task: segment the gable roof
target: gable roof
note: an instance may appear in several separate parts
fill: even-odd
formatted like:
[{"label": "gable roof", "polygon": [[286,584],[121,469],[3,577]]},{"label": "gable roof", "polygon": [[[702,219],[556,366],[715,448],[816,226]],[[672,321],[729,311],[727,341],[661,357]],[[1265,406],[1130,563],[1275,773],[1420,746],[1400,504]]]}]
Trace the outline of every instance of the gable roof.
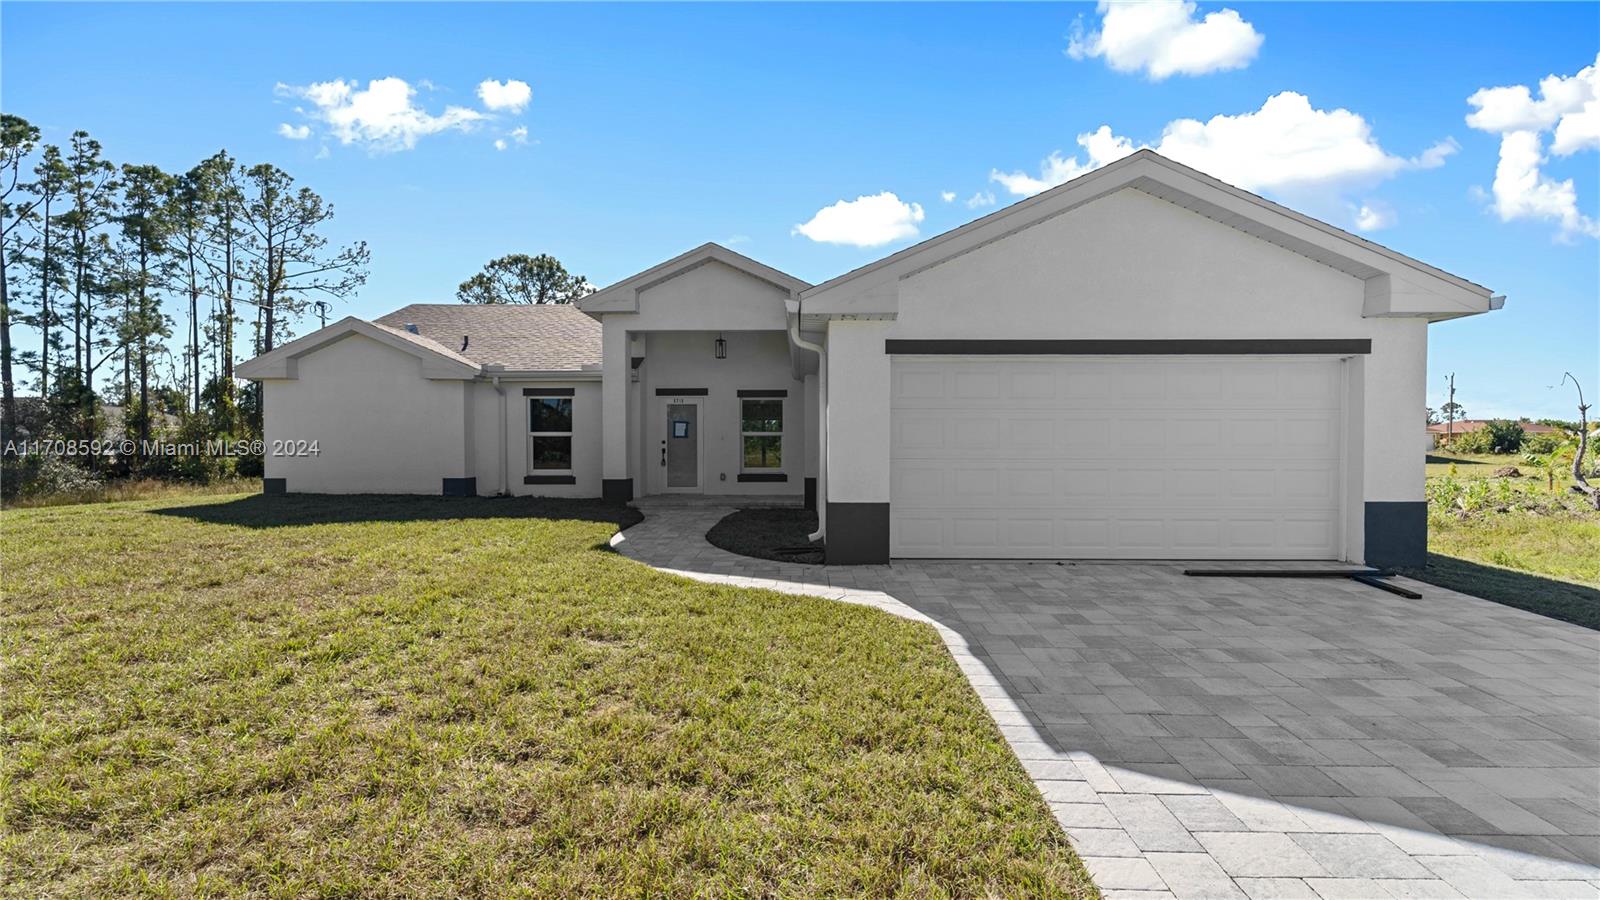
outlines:
[{"label": "gable roof", "polygon": [[508,371],[549,372],[579,371],[601,365],[601,328],[599,323],[571,304],[454,304],[411,304],[375,319],[374,324],[403,330],[406,324],[414,324],[423,338],[450,348],[476,365],[504,367]]},{"label": "gable roof", "polygon": [[481,371],[478,364],[431,339],[397,328],[370,322],[351,316],[239,364],[234,371],[237,376],[249,379],[297,379],[297,362],[299,358],[352,335],[361,335],[417,357],[422,363],[424,377],[446,379],[471,379]]},{"label": "gable roof", "polygon": [[[893,313],[892,309],[840,308],[846,296],[859,295],[873,285],[906,277],[1127,187],[1137,189],[1367,281],[1367,315],[1418,315],[1436,319],[1467,315],[1498,307],[1498,301],[1487,288],[1233,186],[1144,148],[1122,159],[803,291],[800,297],[809,325],[813,313],[868,312]],[[878,290],[867,300],[868,306],[882,305],[886,295]]]},{"label": "gable roof", "polygon": [[635,312],[638,308],[638,295],[649,288],[711,262],[721,263],[772,285],[793,295],[812,286],[808,283],[713,242],[709,242],[620,281],[579,300],[576,304],[582,311],[591,315],[609,312]]},{"label": "gable roof", "polygon": [[[1452,423],[1438,423],[1428,425],[1426,429],[1429,433],[1440,434],[1462,434],[1479,430],[1487,426],[1491,420],[1467,419],[1458,419]],[[1520,425],[1525,433],[1532,434],[1553,433],[1562,430],[1555,427],[1525,420],[1519,420],[1515,423]]]}]

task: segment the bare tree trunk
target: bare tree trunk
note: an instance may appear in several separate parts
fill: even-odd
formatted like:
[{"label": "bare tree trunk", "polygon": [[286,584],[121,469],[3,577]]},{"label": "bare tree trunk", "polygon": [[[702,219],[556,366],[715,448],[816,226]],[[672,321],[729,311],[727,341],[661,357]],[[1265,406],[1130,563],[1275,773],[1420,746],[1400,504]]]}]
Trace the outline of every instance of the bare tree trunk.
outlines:
[{"label": "bare tree trunk", "polygon": [[8,281],[6,271],[4,242],[0,240],[0,433],[9,438],[13,436],[16,419],[16,409],[13,383],[11,329]]},{"label": "bare tree trunk", "polygon": [[40,356],[40,394],[41,402],[48,397],[49,390],[51,331],[53,314],[50,304],[49,290],[52,268],[52,247],[50,239],[50,196],[44,198],[42,229],[40,295],[40,312],[42,341]]},{"label": "bare tree trunk", "polygon": [[1578,391],[1580,420],[1578,447],[1573,460],[1572,472],[1574,483],[1572,491],[1586,496],[1596,509],[1600,511],[1600,490],[1589,484],[1585,475],[1583,464],[1588,445],[1588,428],[1587,411],[1590,407],[1584,400],[1580,383],[1568,372],[1564,374],[1563,383],[1570,378]]}]

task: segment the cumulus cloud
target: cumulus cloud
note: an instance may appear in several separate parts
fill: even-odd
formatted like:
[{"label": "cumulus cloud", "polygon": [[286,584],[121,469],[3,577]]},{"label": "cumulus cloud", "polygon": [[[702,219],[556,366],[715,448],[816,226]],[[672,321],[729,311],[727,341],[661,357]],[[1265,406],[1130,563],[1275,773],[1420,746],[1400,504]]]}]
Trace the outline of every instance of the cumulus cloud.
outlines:
[{"label": "cumulus cloud", "polygon": [[1080,18],[1074,25],[1067,52],[1073,59],[1103,58],[1112,69],[1122,72],[1144,72],[1149,79],[1158,81],[1174,75],[1197,76],[1219,71],[1243,68],[1256,57],[1264,37],[1234,10],[1224,9],[1198,17],[1197,5],[1189,0],[1148,0],[1144,2],[1115,2],[1100,0],[1096,10],[1101,17],[1100,30],[1086,32]]},{"label": "cumulus cloud", "polygon": [[994,193],[990,191],[981,191],[976,193],[966,201],[966,206],[970,209],[975,209],[984,207],[993,206],[997,202]]},{"label": "cumulus cloud", "polygon": [[309,126],[305,125],[294,126],[287,123],[280,123],[276,132],[281,136],[291,140],[306,140],[310,135],[311,131]]},{"label": "cumulus cloud", "polygon": [[1578,210],[1576,188],[1572,179],[1556,180],[1545,174],[1544,133],[1552,133],[1551,153],[1564,157],[1586,150],[1600,149],[1600,53],[1595,63],[1570,76],[1550,75],[1540,81],[1538,99],[1527,85],[1516,85],[1480,89],[1466,99],[1476,109],[1466,117],[1467,124],[1476,129],[1500,135],[1501,143],[1492,192],[1492,206],[1503,222],[1523,219],[1551,221],[1558,225],[1558,238],[1569,239],[1577,235],[1600,237],[1600,223]]},{"label": "cumulus cloud", "polygon": [[1354,222],[1358,230],[1365,232],[1371,232],[1391,227],[1396,224],[1397,218],[1392,210],[1385,205],[1378,203],[1361,204],[1354,212]]},{"label": "cumulus cloud", "polygon": [[1133,153],[1136,149],[1129,139],[1113,135],[1109,126],[1103,125],[1094,132],[1077,136],[1077,142],[1086,152],[1086,160],[1080,162],[1077,156],[1063,157],[1059,151],[1052,152],[1042,163],[1038,177],[1019,171],[1005,173],[997,169],[991,170],[990,179],[1002,185],[1009,193],[1018,196],[1030,196],[1056,186]]},{"label": "cumulus cloud", "polygon": [[941,201],[947,203],[953,202],[956,198],[957,194],[953,191],[942,191],[940,194]]},{"label": "cumulus cloud", "polygon": [[[1259,109],[1235,115],[1216,115],[1207,120],[1177,119],[1167,124],[1157,142],[1146,145],[1167,157],[1246,190],[1275,193],[1305,205],[1330,210],[1333,215],[1350,205],[1341,197],[1370,188],[1402,171],[1439,167],[1459,147],[1453,139],[1444,139],[1409,159],[1383,149],[1363,116],[1346,109],[1318,110],[1305,95],[1287,91],[1268,98]],[[993,170],[990,178],[1015,196],[1031,196],[1134,153],[1140,146],[1103,125],[1095,131],[1077,136],[1084,153],[1067,157],[1056,151],[1042,162],[1039,175]],[[1385,222],[1384,215],[1373,213],[1365,217],[1369,223]]]},{"label": "cumulus cloud", "polygon": [[527,83],[519,80],[508,80],[504,82],[489,79],[481,82],[477,88],[477,95],[486,109],[497,112],[520,113],[527,106],[531,99],[531,88]]},{"label": "cumulus cloud", "polygon": [[821,209],[807,222],[794,226],[792,233],[799,234],[817,242],[866,247],[876,247],[898,240],[917,236],[919,223],[923,221],[925,214],[921,204],[904,202],[894,193],[886,191],[873,195],[861,196],[853,200],[842,200]]},{"label": "cumulus cloud", "polygon": [[447,106],[439,114],[431,114],[416,104],[417,89],[396,76],[369,81],[364,88],[356,81],[335,80],[302,86],[277,85],[278,93],[306,101],[310,106],[298,108],[300,112],[325,126],[328,132],[343,145],[358,144],[375,153],[412,149],[421,137],[452,130],[467,131],[486,118],[484,113],[458,106]]}]

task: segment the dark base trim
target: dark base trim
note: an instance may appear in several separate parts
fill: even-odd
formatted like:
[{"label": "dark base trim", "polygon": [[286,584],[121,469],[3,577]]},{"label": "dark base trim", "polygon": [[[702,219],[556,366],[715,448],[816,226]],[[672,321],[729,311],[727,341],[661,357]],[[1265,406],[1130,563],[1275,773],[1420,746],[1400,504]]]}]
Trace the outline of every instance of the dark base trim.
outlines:
[{"label": "dark base trim", "polygon": [[742,473],[737,476],[737,481],[745,483],[758,482],[785,482],[789,479],[786,473]]},{"label": "dark base trim", "polygon": [[454,478],[445,477],[443,481],[442,492],[444,496],[453,497],[467,497],[476,496],[476,477]]},{"label": "dark base trim", "polygon": [[633,481],[630,477],[621,479],[602,479],[602,498],[608,501],[619,502],[630,502],[633,498]]},{"label": "dark base trim", "polygon": [[1370,354],[1371,339],[1165,339],[1143,340],[1081,340],[889,339],[884,347],[887,354],[986,355],[1200,355],[1281,354]]},{"label": "dark base trim", "polygon": [[576,476],[567,475],[528,475],[523,478],[524,485],[576,485]]},{"label": "dark base trim", "polygon": [[1365,539],[1365,562],[1370,566],[1421,568],[1426,561],[1427,539],[1427,505],[1425,501],[1367,501],[1365,505],[1364,517]]},{"label": "dark base trim", "polygon": [[813,477],[806,477],[804,480],[804,509],[813,510],[817,509],[817,478]]},{"label": "dark base trim", "polygon": [[263,494],[287,494],[286,478],[271,478],[263,477]]},{"label": "dark base trim", "polygon": [[829,501],[826,510],[825,563],[831,565],[887,564],[889,560],[890,503],[842,503]]}]

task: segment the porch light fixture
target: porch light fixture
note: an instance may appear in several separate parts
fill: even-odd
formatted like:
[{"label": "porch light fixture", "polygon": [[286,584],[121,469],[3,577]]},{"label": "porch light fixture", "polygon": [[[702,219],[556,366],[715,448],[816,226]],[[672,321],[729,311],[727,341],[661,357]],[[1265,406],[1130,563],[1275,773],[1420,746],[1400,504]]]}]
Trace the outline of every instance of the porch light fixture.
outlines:
[{"label": "porch light fixture", "polygon": [[727,355],[727,343],[720,333],[714,342],[714,355],[716,359],[726,359]]}]

